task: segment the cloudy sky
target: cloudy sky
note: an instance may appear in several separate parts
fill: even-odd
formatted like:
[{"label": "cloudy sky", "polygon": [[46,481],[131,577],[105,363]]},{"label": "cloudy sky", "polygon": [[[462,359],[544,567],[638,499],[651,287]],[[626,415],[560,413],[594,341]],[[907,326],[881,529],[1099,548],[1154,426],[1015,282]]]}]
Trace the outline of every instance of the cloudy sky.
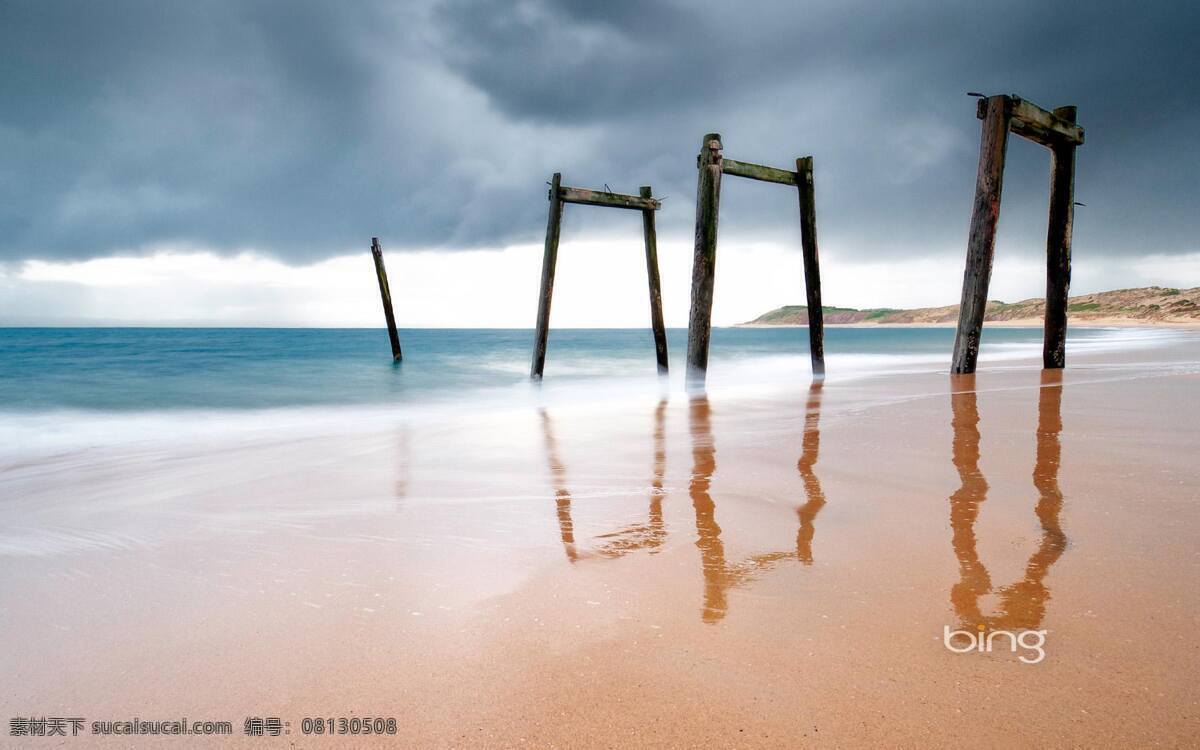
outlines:
[{"label": "cloudy sky", "polygon": [[[814,155],[826,302],[854,306],[948,304],[958,299],[980,130],[968,92],[1017,93],[1048,108],[1075,103],[1088,138],[1078,157],[1074,292],[1146,284],[1200,286],[1200,82],[1200,9],[1192,3],[1011,2],[707,2],[414,0],[410,2],[0,0],[0,323],[163,323],[377,325],[380,317],[367,248],[373,235],[384,243],[402,325],[532,325],[545,221],[547,178],[558,170],[567,184],[631,192],[648,183],[665,199],[659,218],[667,323],[686,324],[697,152],[703,133],[720,131],[731,158],[788,167],[799,155]],[[724,184],[715,319],[730,324],[803,297],[795,193],[781,187],[730,179]],[[571,206],[565,218],[554,317],[555,325],[646,325],[647,315],[637,214]],[[1048,155],[1039,145],[1012,139],[991,297],[1034,297],[1042,291]]]}]

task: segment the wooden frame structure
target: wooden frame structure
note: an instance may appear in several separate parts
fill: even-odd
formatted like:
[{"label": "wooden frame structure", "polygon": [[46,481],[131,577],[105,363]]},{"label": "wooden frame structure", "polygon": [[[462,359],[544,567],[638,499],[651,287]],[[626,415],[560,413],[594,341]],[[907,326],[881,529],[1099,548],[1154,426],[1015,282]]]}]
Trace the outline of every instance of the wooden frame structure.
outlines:
[{"label": "wooden frame structure", "polygon": [[578,551],[572,509],[573,497],[568,485],[566,469],[561,457],[551,418],[544,407],[540,411],[547,458],[555,492],[556,515],[561,542],[568,561],[573,564],[587,558],[618,558],[639,550],[646,550],[650,554],[656,554],[665,542],[668,532],[663,518],[664,482],[666,463],[665,415],[668,403],[665,398],[659,401],[654,411],[654,458],[647,519],[645,523],[632,523],[616,531],[595,536],[594,540],[604,540],[590,550]]},{"label": "wooden frame structure", "polygon": [[652,197],[651,186],[642,186],[637,196],[562,186],[560,173],[554,173],[549,192],[550,206],[544,252],[531,374],[531,378],[540,380],[543,375],[548,336],[550,312],[563,208],[564,204],[570,203],[637,210],[642,214],[653,335],[655,344],[658,372],[664,375],[668,370],[668,354],[661,298],[661,285],[657,257],[655,213],[661,206],[660,201]]},{"label": "wooden frame structure", "polygon": [[[712,492],[712,480],[717,467],[712,421],[712,410],[707,396],[702,394],[689,399],[687,420],[691,443],[692,465],[688,488],[695,519],[695,544],[700,553],[700,570],[703,583],[701,622],[712,624],[724,619],[729,608],[728,591],[750,584],[792,559],[807,567],[813,564],[813,544],[816,518],[827,503],[825,493],[815,472],[820,450],[821,381],[811,383],[804,412],[801,454],[796,465],[803,487],[805,503],[795,508],[798,525],[794,548],[762,552],[734,560],[727,554],[722,529],[717,520],[717,504]],[[539,410],[551,485],[554,491],[555,513],[559,536],[567,561],[572,564],[590,560],[619,558],[642,550],[653,556],[663,548],[669,532],[663,517],[663,503],[667,495],[664,483],[666,464],[666,413],[669,401],[661,398],[654,411],[653,450],[653,471],[650,485],[648,514],[644,522],[634,522],[615,531],[593,535],[586,539],[577,537],[573,509],[574,499],[550,414],[543,408]]]},{"label": "wooden frame structure", "polygon": [[715,133],[705,135],[697,160],[698,180],[694,254],[687,356],[689,382],[703,383],[707,370],[711,327],[721,176],[725,174],[797,187],[798,191],[801,226],[801,235],[809,326],[810,351],[814,380],[824,378],[823,325],[816,229],[813,172],[813,160],[811,156],[797,158],[795,172],[723,158],[721,136]]},{"label": "wooden frame structure", "polygon": [[810,384],[804,419],[801,454],[797,463],[797,469],[804,486],[805,504],[796,508],[798,524],[795,548],[754,554],[733,563],[727,557],[721,527],[716,518],[717,506],[711,491],[712,479],[717,468],[716,453],[711,422],[712,411],[707,394],[696,395],[688,400],[688,424],[692,447],[692,467],[688,490],[693,506],[697,539],[695,543],[700,552],[704,589],[701,621],[714,624],[724,618],[728,609],[728,593],[731,589],[748,584],[785,561],[794,559],[806,567],[813,562],[812,548],[816,518],[826,503],[826,497],[815,471],[820,447],[820,417],[823,382],[818,380]]},{"label": "wooden frame structure", "polygon": [[1065,363],[1065,341],[1067,322],[1067,305],[1071,268],[1071,245],[1074,197],[1075,148],[1084,143],[1084,130],[1076,122],[1076,106],[1063,106],[1049,112],[1015,95],[996,95],[979,99],[976,116],[983,121],[974,206],[969,235],[960,311],[952,362],[953,373],[975,373],[993,260],[1008,136],[1009,131],[1047,147],[1051,152],[1051,180],[1047,237],[1047,275],[1043,359],[1044,368],[1062,368]]},{"label": "wooden frame structure", "polygon": [[378,238],[372,238],[371,251],[373,258],[392,350],[393,362],[402,362],[402,355],[386,271],[384,264],[381,247]]}]

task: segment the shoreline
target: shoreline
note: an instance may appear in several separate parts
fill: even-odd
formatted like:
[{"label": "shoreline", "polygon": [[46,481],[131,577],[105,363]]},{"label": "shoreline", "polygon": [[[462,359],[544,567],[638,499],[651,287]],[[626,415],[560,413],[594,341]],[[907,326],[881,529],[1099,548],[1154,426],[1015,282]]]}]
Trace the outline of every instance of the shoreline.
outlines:
[{"label": "shoreline", "polygon": [[[535,386],[525,380],[523,364],[515,377],[455,387],[427,389],[420,398],[378,397],[344,401],[304,401],[248,404],[212,403],[164,404],[158,401],[113,408],[68,403],[27,406],[0,406],[0,428],[13,436],[0,450],[0,468],[44,459],[64,451],[110,452],[114,457],[124,451],[156,444],[171,452],[199,445],[247,446],[304,439],[355,439],[401,424],[414,431],[441,424],[455,424],[485,411],[510,421],[538,409],[624,409],[635,403],[650,404],[661,398],[686,398],[691,391],[684,375],[681,346],[677,346],[670,377],[657,376],[640,355],[627,371],[597,371],[575,376],[562,376],[563,364],[557,359],[555,376]],[[705,389],[712,398],[778,398],[809,378],[806,348],[789,346],[775,350],[714,358]],[[827,346],[828,385],[841,387],[882,378],[904,389],[904,378],[948,374],[949,348],[838,351]],[[1080,333],[1068,343],[1069,361],[1077,363],[1131,355],[1134,350],[1152,348],[1166,353],[1174,340],[1186,344],[1193,336],[1181,329],[1139,328]],[[979,369],[1025,367],[1040,362],[1041,344],[1039,328],[1036,337],[1021,335],[1022,343],[1006,342],[1001,330],[986,338]],[[419,364],[430,371],[434,362]]]}]

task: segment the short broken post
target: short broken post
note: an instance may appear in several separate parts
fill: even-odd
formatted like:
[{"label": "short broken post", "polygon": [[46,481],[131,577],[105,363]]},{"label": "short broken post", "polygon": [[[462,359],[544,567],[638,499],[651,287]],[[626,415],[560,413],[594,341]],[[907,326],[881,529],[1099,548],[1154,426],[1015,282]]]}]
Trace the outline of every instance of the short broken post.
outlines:
[{"label": "short broken post", "polygon": [[550,205],[544,251],[532,366],[531,377],[540,380],[543,375],[548,335],[549,321],[560,232],[563,202],[560,195],[561,173],[554,173],[549,193]]},{"label": "short broken post", "polygon": [[393,361],[402,361],[402,355],[386,271],[384,264],[381,247],[378,238],[373,238],[371,249],[376,271],[391,346]]},{"label": "short broken post", "polygon": [[[668,355],[665,328],[662,309],[661,286],[657,254],[655,218],[655,210],[651,208],[642,208],[646,264],[648,280],[652,329],[655,345],[658,373],[664,376],[668,371]],[[639,191],[641,197],[651,199],[653,195],[651,186],[642,186]]]},{"label": "short broken post", "polygon": [[823,310],[821,296],[819,264],[816,233],[815,203],[813,169],[813,158],[809,156],[796,159],[796,170],[801,222],[801,239],[805,280],[811,365],[814,379],[819,380],[824,379],[825,369],[823,346]]},{"label": "short broken post", "polygon": [[1043,363],[1045,368],[1060,368],[1064,366],[1071,259],[1075,149],[1084,142],[1084,131],[1076,123],[1076,107],[1068,106],[1047,111],[1015,95],[996,95],[981,99],[977,106],[977,117],[983,121],[975,199],[969,236],[959,318],[952,361],[952,372],[962,374],[975,373],[993,261],[1008,136],[1009,131],[1049,148],[1052,154],[1051,188],[1047,237],[1047,284],[1044,330]]}]

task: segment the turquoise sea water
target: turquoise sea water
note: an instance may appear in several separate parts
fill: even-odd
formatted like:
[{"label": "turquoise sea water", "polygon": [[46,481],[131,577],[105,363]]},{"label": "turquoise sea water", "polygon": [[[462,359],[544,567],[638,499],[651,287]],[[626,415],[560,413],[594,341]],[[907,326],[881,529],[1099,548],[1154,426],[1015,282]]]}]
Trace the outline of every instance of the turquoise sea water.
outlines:
[{"label": "turquoise sea water", "polygon": [[[466,329],[401,330],[404,363],[392,364],[385,330],[376,329],[28,328],[0,329],[0,413],[23,414],[57,411],[156,412],[167,410],[243,410],[362,404],[404,405],[455,401],[485,393],[501,397],[529,391],[528,375],[533,336],[530,330]],[[567,388],[587,383],[652,383],[656,380],[652,339],[649,330],[623,329],[552,330],[545,372],[545,388]],[[945,328],[828,328],[825,336],[830,379],[908,369],[934,370],[947,368],[955,332]],[[709,383],[748,385],[782,380],[808,380],[807,329],[752,329],[722,328],[713,330]],[[982,359],[1038,356],[1042,340],[1040,328],[986,328]],[[687,331],[669,330],[672,381],[681,379]],[[1073,329],[1069,346],[1093,347],[1121,333],[1102,329]]]}]

